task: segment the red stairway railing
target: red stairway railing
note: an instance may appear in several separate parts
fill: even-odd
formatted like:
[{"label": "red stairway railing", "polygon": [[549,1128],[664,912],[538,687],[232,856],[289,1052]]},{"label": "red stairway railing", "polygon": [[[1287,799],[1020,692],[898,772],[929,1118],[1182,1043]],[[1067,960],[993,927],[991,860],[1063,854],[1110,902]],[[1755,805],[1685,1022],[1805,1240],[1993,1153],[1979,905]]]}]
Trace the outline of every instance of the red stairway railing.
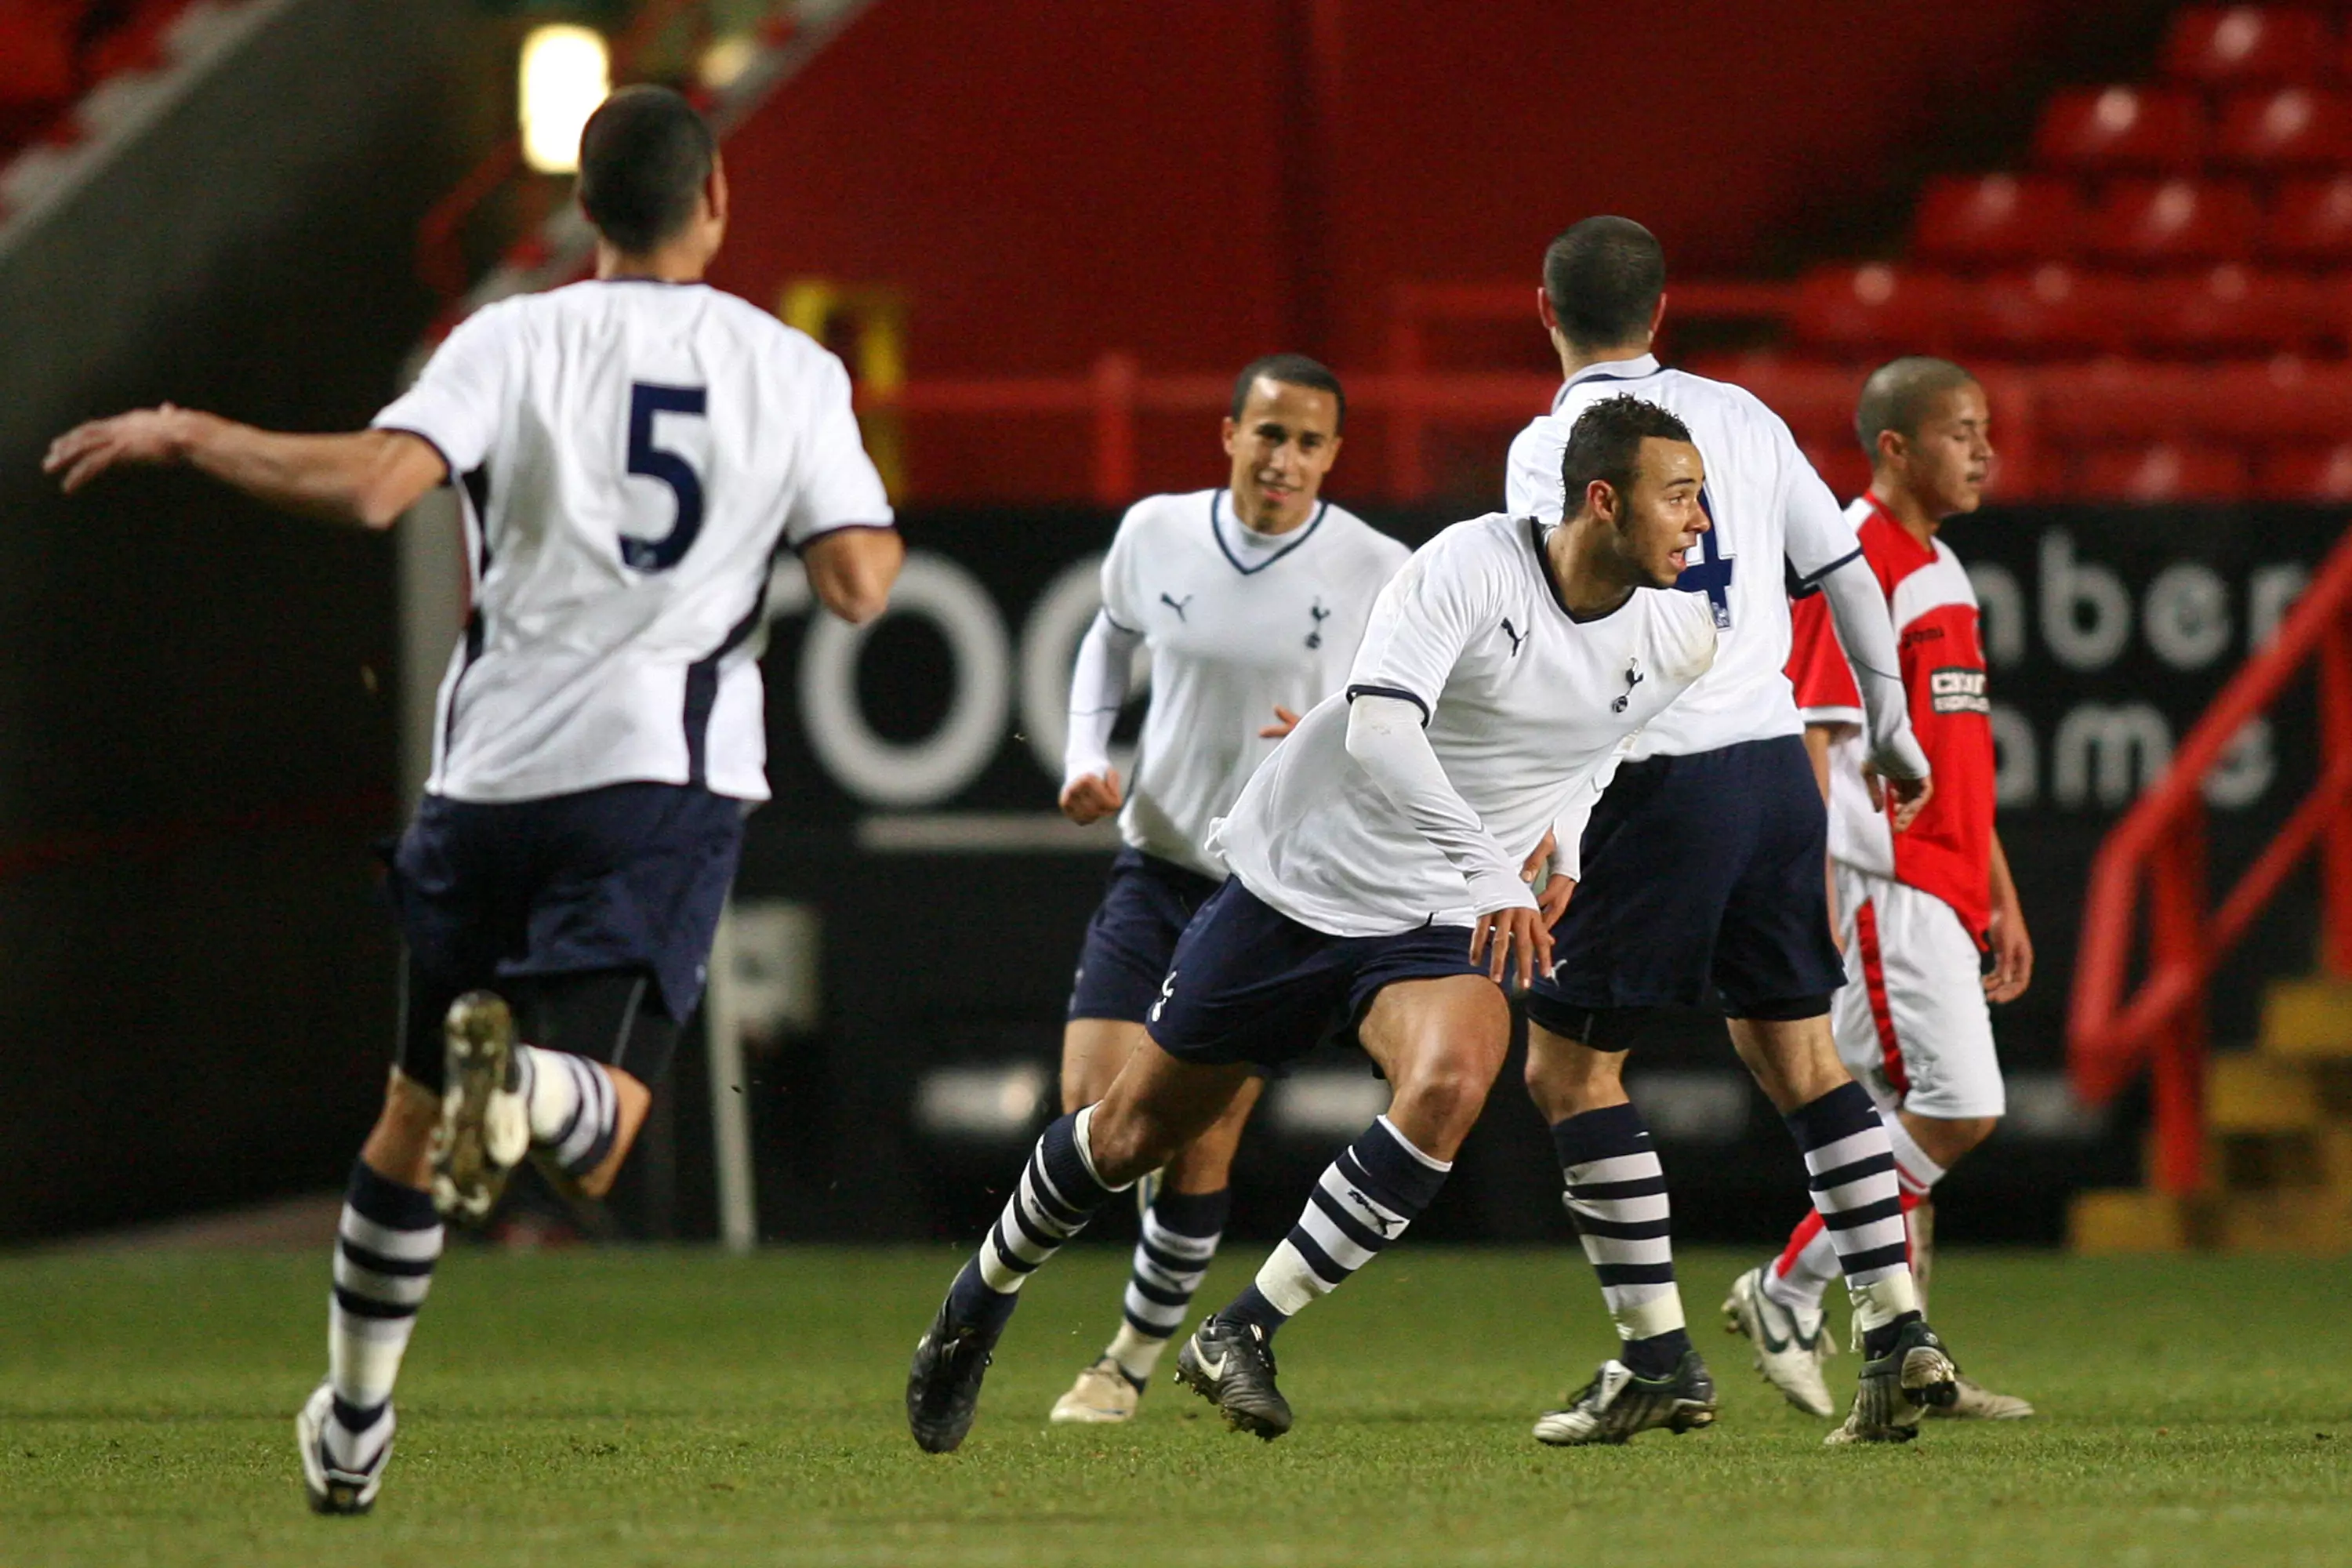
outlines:
[{"label": "red stairway railing", "polygon": [[[2176,1195],[2196,1192],[2203,1181],[2207,987],[2214,972],[2307,854],[2319,852],[2323,910],[2322,963],[2336,975],[2352,975],[2352,533],[2335,547],[2272,641],[2237,672],[2189,734],[2162,778],[2133,805],[2100,847],[2085,901],[2069,1022],[2070,1072],[2077,1096],[2095,1104],[2109,1100],[2147,1067],[2154,1089],[2155,1187]],[[2318,767],[2313,788],[2217,904],[2209,898],[2204,781],[2247,724],[2265,713],[2306,667],[2316,673]],[[2127,985],[2143,907],[2147,910],[2146,957],[2137,986]]]}]

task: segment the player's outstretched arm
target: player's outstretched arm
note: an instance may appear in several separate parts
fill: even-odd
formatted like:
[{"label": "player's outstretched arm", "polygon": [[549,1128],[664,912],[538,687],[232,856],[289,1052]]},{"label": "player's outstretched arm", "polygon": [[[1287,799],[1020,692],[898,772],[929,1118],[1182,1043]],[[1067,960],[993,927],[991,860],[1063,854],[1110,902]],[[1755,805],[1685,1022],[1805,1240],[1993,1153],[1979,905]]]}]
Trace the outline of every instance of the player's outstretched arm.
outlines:
[{"label": "player's outstretched arm", "polygon": [[860,624],[878,616],[887,606],[888,595],[905,558],[904,543],[895,529],[874,527],[840,528],[819,535],[801,552],[811,589],[829,611],[850,624]]},{"label": "player's outstretched arm", "polygon": [[384,529],[447,475],[443,460],[430,443],[407,432],[373,429],[337,435],[292,435],[266,431],[202,412],[167,405],[84,423],[53,441],[44,460],[44,472],[62,476],[62,489],[73,494],[114,467],[189,465],[268,504],[322,519]]}]

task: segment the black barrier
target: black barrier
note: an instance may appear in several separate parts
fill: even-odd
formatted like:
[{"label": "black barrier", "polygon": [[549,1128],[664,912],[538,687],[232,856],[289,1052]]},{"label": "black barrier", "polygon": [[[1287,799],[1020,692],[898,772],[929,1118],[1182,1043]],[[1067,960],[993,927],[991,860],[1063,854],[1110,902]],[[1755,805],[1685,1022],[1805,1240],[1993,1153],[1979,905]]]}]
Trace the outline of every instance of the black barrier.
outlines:
[{"label": "black barrier", "polygon": [[[904,520],[912,555],[890,617],[857,632],[787,604],[767,662],[775,803],[753,817],[740,899],[792,900],[815,910],[822,951],[817,1025],[754,1056],[764,1230],[784,1236],[971,1233],[1017,1167],[1023,1108],[1050,1085],[1070,966],[1110,847],[1048,848],[1069,658],[1093,610],[1092,569],[1117,520],[1099,510],[919,511]],[[1961,1236],[2054,1238],[2065,1193],[2080,1182],[2135,1180],[2134,1108],[2087,1116],[2062,1090],[2064,1010],[2084,887],[2097,843],[2234,669],[2269,635],[2344,521],[2315,508],[1993,508],[1948,530],[1983,602],[2000,768],[2001,827],[2040,953],[2033,990],[1995,1019],[2013,1091],[2011,1124],[1948,1187],[1948,1223]],[[1629,1077],[1669,1152],[1685,1234],[1761,1237],[1787,1226],[1801,1198],[1796,1163],[1776,1119],[1739,1078],[1717,1024],[1696,1017],[1643,1053]],[[1562,1226],[1544,1131],[1508,1073],[1428,1230],[1463,1237],[1559,1235]],[[2216,875],[2248,859],[2311,778],[2314,747],[2306,692],[2248,733],[2210,787]],[[1287,1223],[1304,1179],[1348,1133],[1349,1083],[1368,1076],[1361,1059],[1334,1056],[1313,1079],[1322,1112],[1262,1116],[1238,1172],[1240,1228],[1267,1231]],[[2308,879],[2294,882],[2215,986],[2217,1039],[2246,1038],[2263,980],[2309,968],[2316,910]],[[1381,525],[1417,542],[1450,519],[1391,513]]]}]

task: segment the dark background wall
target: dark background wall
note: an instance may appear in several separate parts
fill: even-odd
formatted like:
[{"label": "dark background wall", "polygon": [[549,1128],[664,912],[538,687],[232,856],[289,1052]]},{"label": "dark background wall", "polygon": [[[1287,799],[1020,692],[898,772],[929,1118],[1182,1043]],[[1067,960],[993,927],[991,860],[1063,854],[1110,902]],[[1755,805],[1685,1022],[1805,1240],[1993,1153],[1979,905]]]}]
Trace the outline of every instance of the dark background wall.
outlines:
[{"label": "dark background wall", "polygon": [[478,152],[464,7],[437,0],[341,0],[292,6],[0,268],[12,352],[0,359],[0,401],[11,409],[0,464],[0,1089],[13,1131],[0,1144],[0,1242],[331,1184],[364,1130],[380,1088],[393,1008],[394,941],[376,903],[369,839],[394,826],[391,542],[266,512],[185,475],[130,475],[68,501],[37,470],[46,435],[81,416],[168,399],[284,429],[351,429],[381,406],[434,307],[410,273],[415,220]]}]

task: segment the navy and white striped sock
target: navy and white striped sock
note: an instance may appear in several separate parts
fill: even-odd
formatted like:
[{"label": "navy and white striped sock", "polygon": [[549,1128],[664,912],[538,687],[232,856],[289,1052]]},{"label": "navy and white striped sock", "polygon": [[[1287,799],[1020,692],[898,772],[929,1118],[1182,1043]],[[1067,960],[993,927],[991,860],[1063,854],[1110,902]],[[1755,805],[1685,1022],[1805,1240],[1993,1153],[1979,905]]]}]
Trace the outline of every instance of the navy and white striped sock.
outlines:
[{"label": "navy and white striped sock", "polygon": [[1010,1317],[1027,1279],[1122,1190],[1105,1186],[1095,1174],[1085,1137],[1094,1107],[1061,1117],[1047,1127],[1035,1146],[1013,1194],[973,1259],[960,1273],[950,1290],[951,1311],[957,1319],[997,1332]]},{"label": "navy and white striped sock", "polygon": [[1183,1326],[1192,1299],[1215,1255],[1231,1205],[1230,1188],[1204,1194],[1180,1194],[1163,1187],[1144,1216],[1124,1299],[1125,1323],[1107,1351],[1128,1377],[1139,1384],[1150,1378],[1168,1341]]},{"label": "navy and white striped sock", "polygon": [[527,1109],[533,1142],[550,1151],[557,1164],[577,1179],[598,1168],[609,1157],[616,1137],[618,1101],[611,1077],[601,1065],[574,1054],[520,1044],[514,1048],[520,1068],[520,1091]]},{"label": "navy and white striped sock", "polygon": [[444,1230],[428,1193],[392,1181],[361,1162],[355,1163],[339,1223],[330,1311],[330,1377],[335,1419],[328,1424],[326,1440],[336,1464],[355,1471],[365,1471],[392,1434],[391,1396],[402,1360],[443,1244]]},{"label": "navy and white striped sock", "polygon": [[1638,1377],[1657,1378],[1671,1375],[1692,1347],[1673,1267],[1669,1191],[1650,1133],[1635,1107],[1628,1103],[1585,1111],[1555,1123],[1551,1130],[1566,1184],[1565,1203],[1622,1342],[1622,1361]]},{"label": "navy and white striped sock", "polygon": [[1869,1097],[1860,1086],[1850,1081],[1785,1116],[1804,1157],[1812,1201],[1835,1249],[1864,1336],[1865,1354],[1885,1354],[1900,1322],[1919,1313],[1916,1288],[1909,1266],[1903,1204],[1891,1140]]},{"label": "navy and white striped sock", "polygon": [[1226,1320],[1256,1324],[1269,1340],[1291,1316],[1337,1288],[1400,1236],[1437,1194],[1453,1165],[1420,1152],[1383,1114],[1323,1172],[1297,1223],[1265,1262],[1252,1285],[1216,1316]]}]

